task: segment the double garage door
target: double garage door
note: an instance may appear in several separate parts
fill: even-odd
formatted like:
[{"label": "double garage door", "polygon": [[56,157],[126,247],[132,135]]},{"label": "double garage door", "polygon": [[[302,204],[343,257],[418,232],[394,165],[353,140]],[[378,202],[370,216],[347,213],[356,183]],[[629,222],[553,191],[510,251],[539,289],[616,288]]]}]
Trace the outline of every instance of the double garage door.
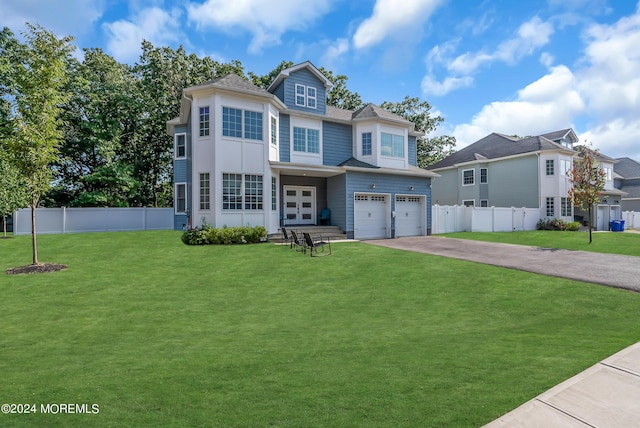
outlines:
[{"label": "double garage door", "polygon": [[[390,233],[391,216],[390,195],[374,194],[356,194],[354,202],[354,238],[359,239],[380,239],[392,237]],[[423,196],[403,196],[397,195],[395,202],[395,223],[396,237],[424,235],[424,227],[426,210]]]}]

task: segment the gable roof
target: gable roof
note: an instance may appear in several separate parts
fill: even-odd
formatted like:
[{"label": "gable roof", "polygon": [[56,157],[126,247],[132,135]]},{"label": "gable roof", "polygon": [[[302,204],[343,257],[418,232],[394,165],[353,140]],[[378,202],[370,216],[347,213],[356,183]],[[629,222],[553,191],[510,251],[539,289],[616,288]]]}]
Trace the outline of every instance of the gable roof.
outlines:
[{"label": "gable roof", "polygon": [[202,84],[189,87],[183,91],[188,94],[200,89],[211,88],[226,89],[249,94],[272,97],[273,95],[244,78],[233,73],[231,73],[224,76],[210,80]]},{"label": "gable roof", "polygon": [[537,136],[520,139],[502,134],[493,133],[458,151],[436,163],[427,167],[427,169],[432,170],[450,167],[457,164],[481,160],[488,160],[528,153],[534,153],[539,151],[556,150],[573,153],[575,152],[543,136]]},{"label": "gable roof", "polygon": [[560,139],[568,139],[574,143],[578,142],[579,140],[573,129],[569,128],[561,130],[550,132],[551,133],[542,134],[541,136],[546,138],[552,141],[556,141]]},{"label": "gable roof", "polygon": [[318,78],[322,82],[326,89],[333,87],[333,83],[316,67],[309,61],[304,62],[285,69],[283,69],[269,86],[266,90],[270,92],[278,86],[285,79],[293,72],[306,68]]},{"label": "gable roof", "polygon": [[614,166],[614,171],[621,176],[626,179],[633,178],[640,178],[640,163],[628,157],[624,157],[615,159],[618,161]]}]

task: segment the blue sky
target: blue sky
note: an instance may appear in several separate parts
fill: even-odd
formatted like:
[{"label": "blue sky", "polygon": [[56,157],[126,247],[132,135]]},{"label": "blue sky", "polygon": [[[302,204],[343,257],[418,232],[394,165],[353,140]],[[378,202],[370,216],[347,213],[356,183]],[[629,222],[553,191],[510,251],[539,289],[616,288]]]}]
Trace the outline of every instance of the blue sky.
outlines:
[{"label": "blue sky", "polygon": [[24,22],[38,23],[60,35],[73,35],[77,48],[100,47],[119,61],[134,64],[140,54],[140,43],[145,38],[157,46],[184,46],[188,52],[222,61],[241,60],[246,70],[265,75],[284,59],[297,63],[307,60],[349,77],[348,87],[368,102],[401,101],[406,94],[429,102],[446,120],[436,133],[456,136],[460,149],[492,132],[523,135],[535,135],[572,126],[581,140],[590,141],[605,154],[614,157],[628,156],[640,161],[640,4],[633,0],[285,0],[2,0],[0,23],[18,33],[24,29]]}]

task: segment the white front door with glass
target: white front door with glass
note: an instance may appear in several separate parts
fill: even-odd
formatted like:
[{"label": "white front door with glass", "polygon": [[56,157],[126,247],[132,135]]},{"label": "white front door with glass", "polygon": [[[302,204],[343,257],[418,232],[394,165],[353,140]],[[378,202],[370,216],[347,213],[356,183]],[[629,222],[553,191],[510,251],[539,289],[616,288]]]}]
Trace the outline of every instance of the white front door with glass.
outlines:
[{"label": "white front door with glass", "polygon": [[298,225],[315,224],[316,220],[315,199],[315,187],[303,186],[284,186],[284,219],[285,225]]}]

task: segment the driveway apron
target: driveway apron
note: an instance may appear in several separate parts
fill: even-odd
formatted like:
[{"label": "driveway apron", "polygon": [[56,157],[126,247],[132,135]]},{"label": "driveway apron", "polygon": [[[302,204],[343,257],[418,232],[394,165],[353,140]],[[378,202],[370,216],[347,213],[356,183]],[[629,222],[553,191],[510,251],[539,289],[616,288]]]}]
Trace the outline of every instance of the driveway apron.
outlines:
[{"label": "driveway apron", "polygon": [[640,292],[640,257],[538,247],[478,241],[432,236],[421,236],[392,239],[362,241],[369,244],[459,259],[525,271],[614,287]]}]

